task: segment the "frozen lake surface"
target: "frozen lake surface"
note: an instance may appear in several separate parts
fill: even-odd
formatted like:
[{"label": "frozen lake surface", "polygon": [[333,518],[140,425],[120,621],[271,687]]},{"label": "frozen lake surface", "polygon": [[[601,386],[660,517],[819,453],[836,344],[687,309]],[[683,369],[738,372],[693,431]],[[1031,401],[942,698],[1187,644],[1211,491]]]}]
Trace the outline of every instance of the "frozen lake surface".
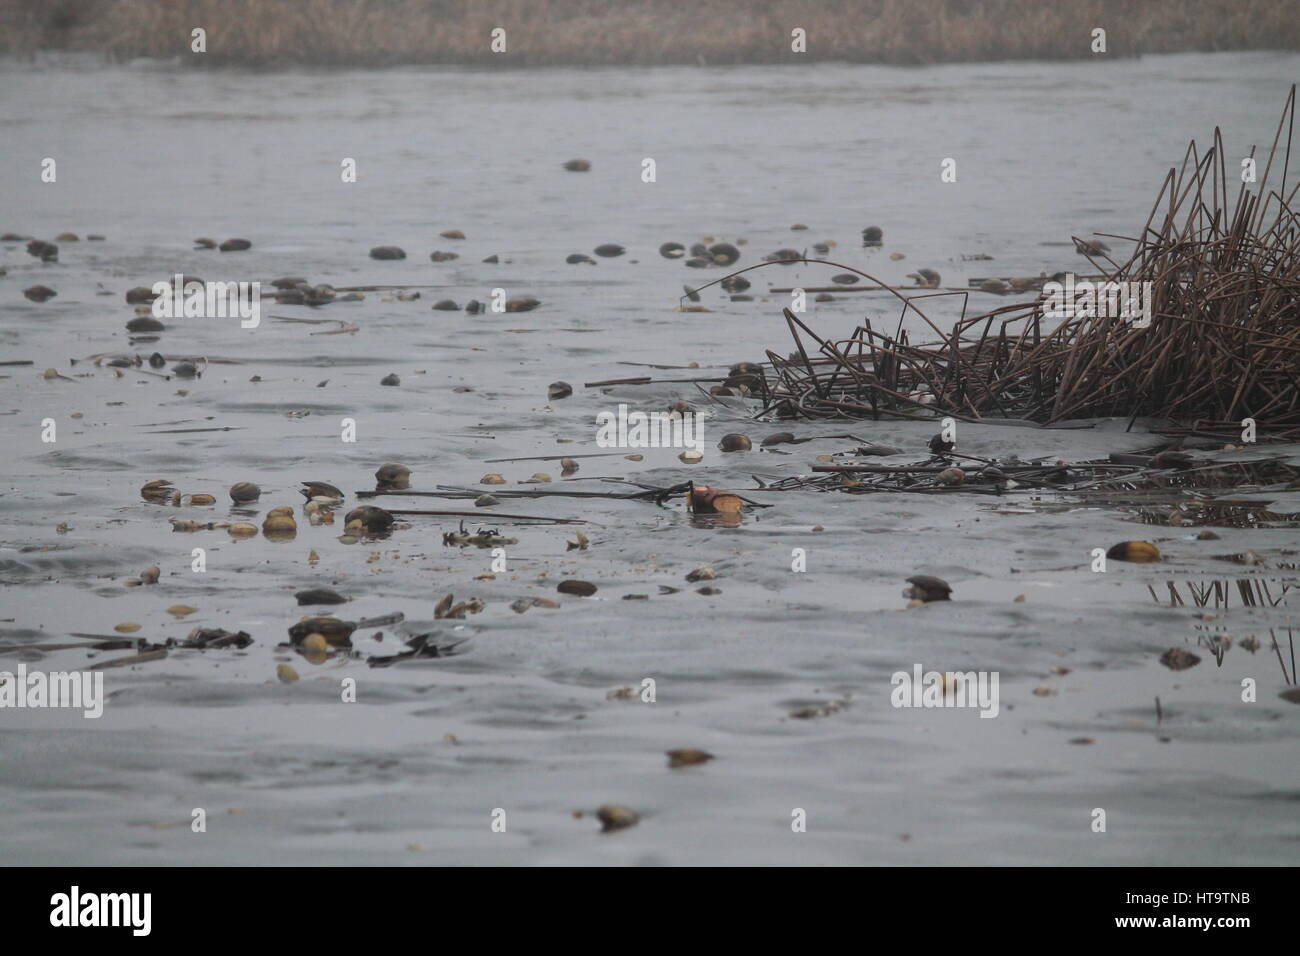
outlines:
[{"label": "frozen lake surface", "polygon": [[[82,235],[44,265],[13,241],[0,247],[0,359],[35,363],[0,369],[0,669],[74,670],[128,651],[40,650],[135,621],[148,641],[183,637],[197,625],[249,632],[246,650],[173,651],[167,659],[105,671],[105,715],[0,709],[0,862],[19,864],[1296,864],[1300,719],[1268,637],[1298,623],[1294,596],[1269,609],[1231,605],[1212,622],[1151,598],[1168,583],[1257,577],[1294,587],[1297,531],[1218,529],[1218,542],[1178,528],[1146,528],[1118,508],[1032,505],[1029,497],[762,493],[753,480],[807,473],[818,455],[853,447],[837,440],[757,450],[766,433],[853,434],[925,457],[933,423],[776,424],[749,421],[755,402],[712,402],[692,384],[583,389],[584,382],[646,374],[684,379],[791,348],[773,285],[825,285],[837,270],[806,265],[752,272],[754,302],[703,292],[710,313],[675,312],[682,286],[720,277],[658,256],[660,243],[744,238],[742,267],[779,248],[836,240],[831,258],[897,283],[922,266],[963,287],[970,276],[1085,270],[1069,236],[1137,233],[1167,169],[1221,125],[1231,166],[1254,145],[1266,151],[1300,55],[1210,54],[1078,63],[552,71],[188,72],[149,66],[0,66],[0,230],[49,239],[66,230]],[[385,540],[341,544],[339,525],[300,525],[292,542],[172,531],[167,518],[256,521],[274,505],[299,505],[303,478],[368,490],[380,463],[405,462],[415,489],[476,485],[487,471],[515,483],[558,462],[484,463],[498,457],[595,453],[595,415],[619,405],[657,411],[680,398],[709,413],[703,463],[688,467],[669,449],[583,461],[575,478],[621,477],[663,486],[691,479],[770,503],[733,528],[696,526],[681,506],[595,499],[504,500],[498,511],[586,519],[590,549],[565,551],[576,528],[468,521],[519,538],[490,580],[491,551],[442,546],[456,519],[415,517]],[[156,343],[131,342],[124,292],[181,273],[222,281],[296,275],[335,285],[430,284],[414,302],[374,294],[321,309],[266,303],[258,329],[219,319],[173,320]],[[376,670],[365,658],[398,649],[392,627],[357,631],[354,656],[314,665],[280,644],[303,613],[430,619],[444,594],[486,601],[483,613],[437,624],[443,635],[471,637],[456,656]],[[1151,446],[1153,438],[1114,420],[1076,431],[960,425],[958,451],[977,456],[1092,458]],[[891,707],[891,675],[914,667],[998,673],[1000,713]],[[866,317],[892,327],[898,312],[885,296],[846,296],[808,308],[813,327],[842,338]],[[154,352],[211,362],[201,379],[181,381],[91,363],[88,356]],[[1157,537],[1166,562],[1090,571],[1092,548]],[[436,299],[487,301],[493,288],[543,301],[532,313],[433,312]],[[141,500],[140,485],[157,477],[218,498],[215,508],[174,508]],[[904,579],[919,572],[946,578],[955,599],[906,609]],[[603,836],[591,811],[608,802],[636,809],[640,825]],[[298,608],[294,591],[328,585],[353,598],[338,608]],[[1220,664],[1197,642],[1197,627],[1220,626],[1237,639]],[[716,755],[708,765],[669,770],[663,751],[686,746]],[[196,236],[250,238],[247,253],[193,250]],[[233,510],[225,489],[240,480],[263,487],[257,505]],[[1157,660],[1171,646],[1195,650],[1202,663],[1175,673]],[[274,317],[348,320],[360,330],[336,335]],[[604,242],[629,250],[594,266],[564,263]],[[714,446],[724,432],[748,433],[756,450],[723,456]],[[470,508],[469,501],[394,497],[393,508]],[[1247,570],[1214,558],[1250,548],[1269,562]],[[654,679],[655,703],[606,695]],[[405,261],[371,261],[367,250],[390,243],[407,249]],[[555,592],[566,577],[598,585],[589,599]],[[708,595],[684,576],[704,564],[718,571]],[[561,603],[516,614],[510,603],[535,594]],[[884,248],[862,249],[860,230],[883,226]],[[1268,496],[1275,512],[1300,512],[1295,493]],[[135,589],[124,582],[154,564],[160,583]],[[38,282],[59,293],[40,305],[20,293]],[[574,383],[573,397],[547,401],[554,381]],[[942,159],[956,159],[958,182],[940,183]],[[43,158],[57,160],[57,183],[39,181]],[[341,183],[342,159],[357,160],[358,182]],[[192,809],[206,809],[207,833],[190,832]],[[1258,702],[1241,702],[1242,679],[1258,681]],[[642,159],[656,160],[656,183],[641,182]],[[356,442],[339,440],[343,418],[356,420]],[[191,571],[192,548],[206,549],[206,572]],[[341,702],[343,679],[356,679],[357,702]],[[575,156],[593,163],[584,175],[561,168]],[[40,441],[45,418],[57,422],[57,443]],[[1107,833],[1092,832],[1093,809],[1106,810]],[[793,549],[805,549],[807,572],[791,571]],[[283,662],[302,679],[276,680]]]}]

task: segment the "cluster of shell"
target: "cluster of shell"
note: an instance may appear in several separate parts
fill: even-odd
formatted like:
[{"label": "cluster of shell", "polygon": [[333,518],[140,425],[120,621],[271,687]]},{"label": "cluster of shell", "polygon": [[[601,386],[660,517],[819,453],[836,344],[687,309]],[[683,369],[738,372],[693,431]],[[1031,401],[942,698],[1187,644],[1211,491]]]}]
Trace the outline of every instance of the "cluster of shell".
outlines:
[{"label": "cluster of shell", "polygon": [[[185,532],[224,529],[234,538],[252,537],[260,532],[271,540],[290,540],[296,536],[298,525],[294,507],[286,505],[270,508],[263,516],[260,526],[248,520],[224,521],[203,521],[173,517],[169,520],[174,531]],[[335,509],[344,503],[345,493],[327,481],[303,481],[299,492],[303,497],[302,512],[312,526],[335,524]],[[388,510],[371,505],[360,505],[348,512],[343,519],[345,541],[385,534],[394,526],[394,517]],[[216,505],[216,496],[208,493],[183,493],[168,479],[155,479],[145,483],[139,490],[143,499],[150,502],[178,507]],[[376,491],[403,490],[410,487],[411,470],[403,464],[386,463],[375,472]],[[231,486],[228,493],[236,508],[245,508],[259,501],[263,490],[254,482],[240,481]]]}]

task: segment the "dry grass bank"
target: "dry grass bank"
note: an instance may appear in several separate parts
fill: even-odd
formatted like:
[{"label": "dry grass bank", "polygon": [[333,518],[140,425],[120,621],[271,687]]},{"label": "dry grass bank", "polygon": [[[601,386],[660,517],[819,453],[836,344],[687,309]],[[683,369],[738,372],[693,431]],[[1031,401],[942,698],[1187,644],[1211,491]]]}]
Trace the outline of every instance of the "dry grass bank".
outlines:
[{"label": "dry grass bank", "polygon": [[[50,50],[97,52],[116,58],[189,56],[189,32],[198,25],[207,30],[208,53],[195,63],[271,66],[304,64],[365,66],[404,63],[509,63],[513,65],[722,64],[838,60],[900,64],[972,60],[1091,58],[1090,33],[1095,26],[1106,29],[1109,56],[1197,50],[1300,49],[1300,18],[1288,0],[746,0],[479,0],[0,0],[0,53],[21,55]],[[492,29],[507,30],[507,54],[494,54],[488,49]],[[808,53],[791,53],[791,29],[807,30]]]}]

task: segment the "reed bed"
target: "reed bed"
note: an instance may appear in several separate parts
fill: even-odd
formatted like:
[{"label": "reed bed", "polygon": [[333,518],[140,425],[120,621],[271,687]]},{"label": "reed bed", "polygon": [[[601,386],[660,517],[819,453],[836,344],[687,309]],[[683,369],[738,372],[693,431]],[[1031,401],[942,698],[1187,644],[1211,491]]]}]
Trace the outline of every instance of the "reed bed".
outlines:
[{"label": "reed bed", "polygon": [[[1298,186],[1285,195],[1268,183],[1287,181],[1295,108],[1293,86],[1268,154],[1257,158],[1257,183],[1241,183],[1236,159],[1226,158],[1218,129],[1207,151],[1190,142],[1180,168],[1170,169],[1139,235],[1105,237],[1116,245],[1131,244],[1127,258],[1094,251],[1087,258],[1107,283],[1150,283],[1150,324],[1145,327],[1106,308],[1084,308],[1062,320],[1053,319],[1043,296],[962,319],[945,332],[924,313],[933,296],[965,296],[959,292],[911,294],[859,273],[900,298],[902,314],[893,335],[873,329],[869,320],[844,341],[825,341],[788,308],[784,313],[797,350],[787,356],[768,350],[772,380],[761,383],[766,409],[788,417],[931,417],[935,412],[967,420],[995,417],[1050,423],[1075,418],[1147,415],[1196,430],[1202,421],[1215,429],[1253,417],[1262,431],[1293,436],[1300,433],[1300,222],[1294,203]],[[901,324],[913,313],[939,337],[933,344],[913,345]]]},{"label": "reed bed", "polygon": [[[624,65],[764,63],[830,60],[899,64],[1010,59],[1076,59],[1093,57],[1092,30],[1107,30],[1107,55],[1125,56],[1195,50],[1300,49],[1300,25],[1290,4],[1269,0],[1077,0],[1046,4],[1038,0],[717,0],[705,5],[644,0],[0,0],[0,53],[22,54],[48,50],[90,51],[117,58],[178,57],[195,65],[386,65],[395,63],[549,65]],[[208,51],[202,58],[189,55],[190,30],[201,25],[208,33]],[[492,29],[507,29],[507,55],[488,49]],[[807,31],[807,53],[792,52],[791,31],[798,26]]]}]

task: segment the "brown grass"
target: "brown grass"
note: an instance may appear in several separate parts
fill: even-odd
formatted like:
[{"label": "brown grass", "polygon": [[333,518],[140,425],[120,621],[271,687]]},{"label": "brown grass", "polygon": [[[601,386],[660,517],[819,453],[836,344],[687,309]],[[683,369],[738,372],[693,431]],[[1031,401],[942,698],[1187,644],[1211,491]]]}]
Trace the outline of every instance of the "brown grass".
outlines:
[{"label": "brown grass", "polygon": [[[0,53],[25,55],[51,50],[94,52],[116,58],[181,56],[198,64],[374,66],[399,63],[547,65],[718,64],[836,60],[898,64],[952,61],[1091,58],[1091,29],[1106,28],[1109,56],[1199,50],[1300,49],[1300,20],[1293,4],[1276,0],[778,0],[445,0],[0,0]],[[190,31],[200,25],[207,31],[207,56],[190,54]],[[503,55],[489,51],[489,37],[495,26],[507,29],[508,51]],[[808,54],[790,52],[790,31],[799,26],[808,32]]]}]

